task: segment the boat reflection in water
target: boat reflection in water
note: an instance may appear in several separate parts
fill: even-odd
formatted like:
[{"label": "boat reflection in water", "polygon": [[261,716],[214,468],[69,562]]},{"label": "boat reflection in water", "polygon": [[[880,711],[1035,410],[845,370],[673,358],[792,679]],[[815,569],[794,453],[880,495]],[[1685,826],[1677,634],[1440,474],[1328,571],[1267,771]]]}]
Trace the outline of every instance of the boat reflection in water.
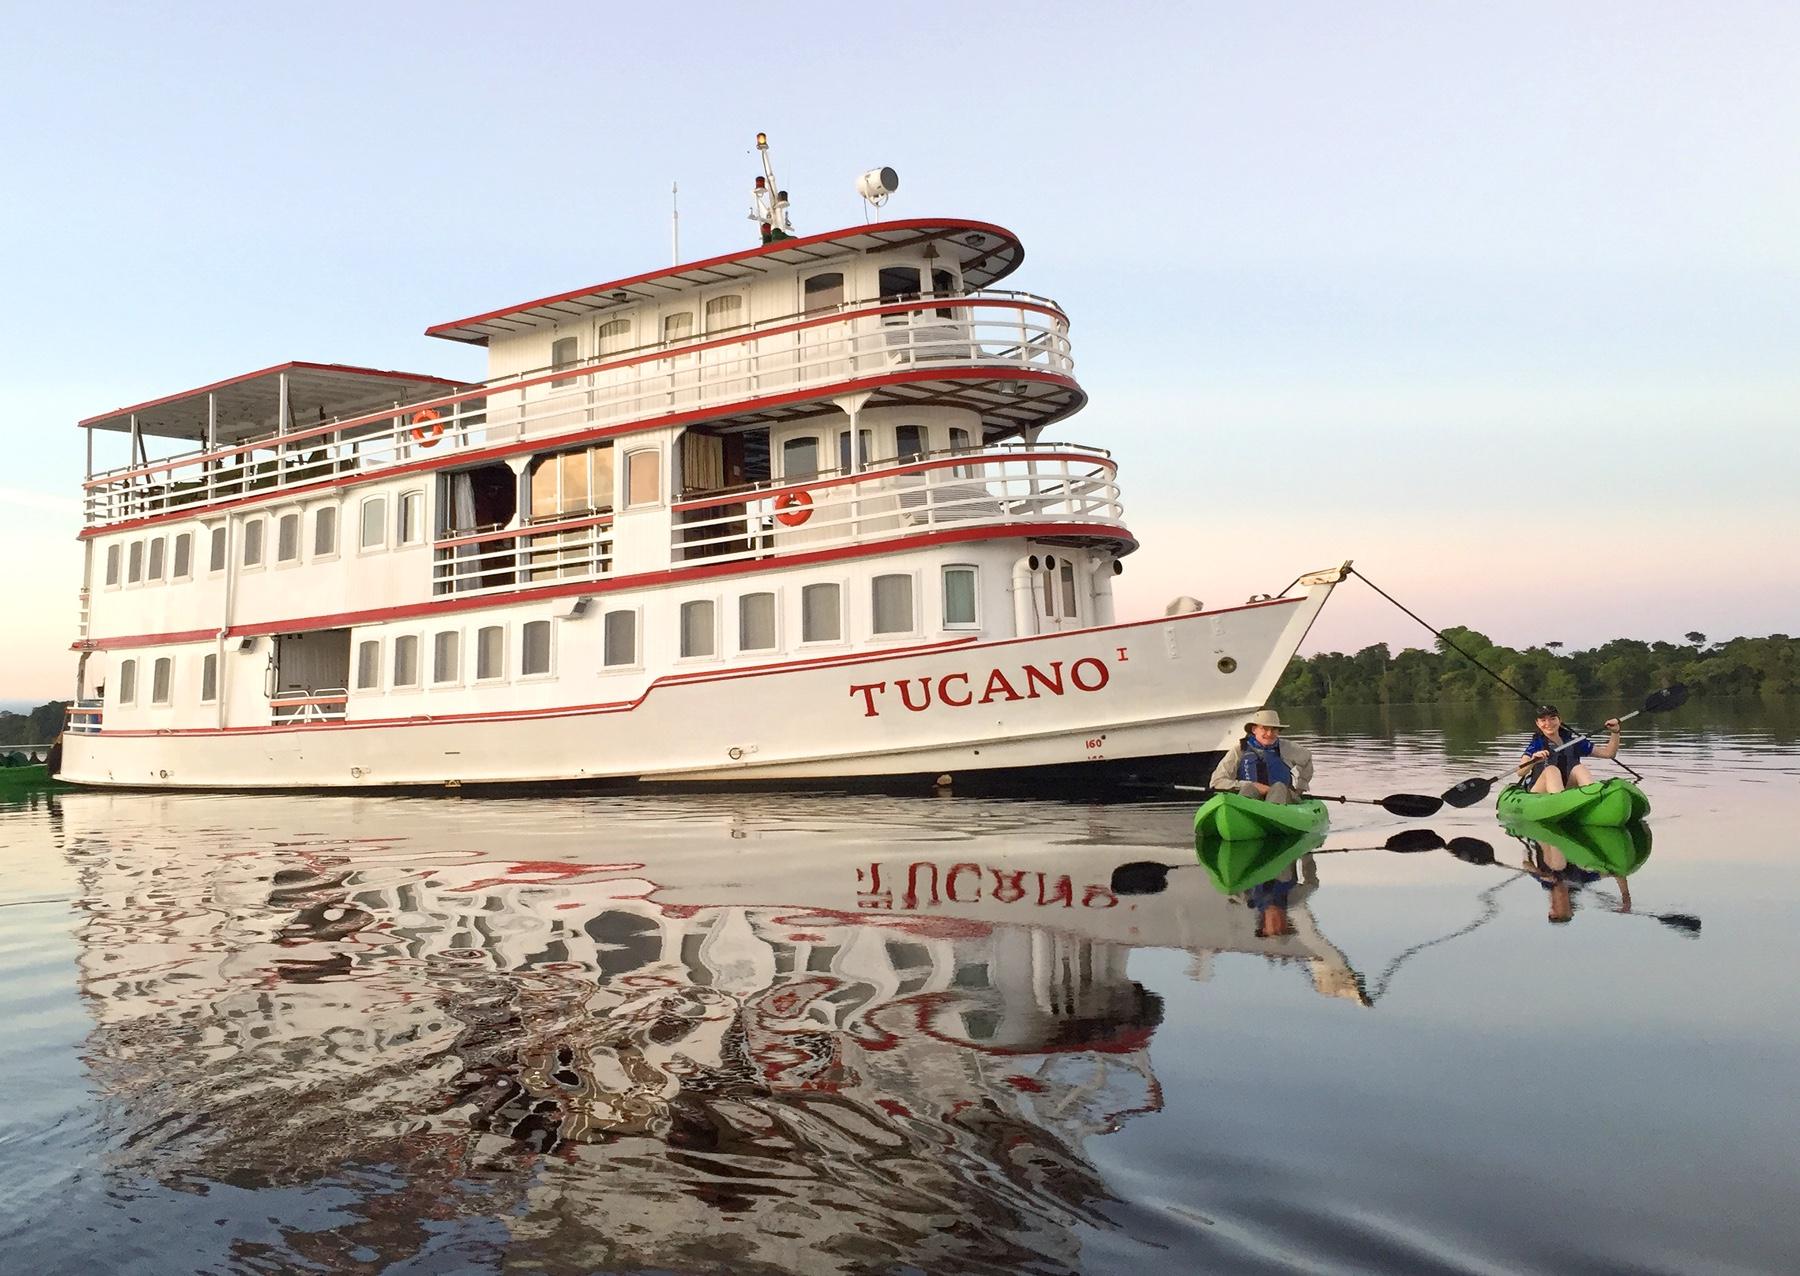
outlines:
[{"label": "boat reflection in water", "polygon": [[[83,879],[80,984],[95,1023],[84,1057],[119,1113],[108,1156],[115,1172],[173,1182],[300,1186],[373,1174],[334,1240],[394,1258],[423,1251],[434,1221],[459,1214],[505,1228],[508,1255],[538,1243],[560,1263],[754,1269],[819,1263],[973,1271],[1078,1263],[1077,1222],[1100,1224],[1110,1195],[1083,1144],[1162,1104],[1150,1054],[1163,1003],[1127,971],[1134,948],[1184,949],[1202,979],[1215,953],[1249,953],[1301,967],[1321,994],[1361,1000],[1358,979],[1293,889],[1285,932],[1259,935],[1256,915],[1191,872],[1154,897],[1122,898],[1107,884],[1115,866],[1183,843],[1185,808],[954,803],[846,797],[594,798],[533,802],[71,794],[58,800],[67,853]],[[310,1261],[329,1258],[323,1233],[288,1234],[287,1243]]]},{"label": "boat reflection in water", "polygon": [[1576,896],[1586,888],[1610,878],[1618,893],[1617,913],[1631,913],[1632,907],[1628,877],[1643,866],[1652,850],[1651,828],[1640,820],[1620,827],[1602,827],[1573,824],[1552,825],[1514,819],[1505,824],[1507,832],[1521,843],[1526,853],[1521,867],[1537,879],[1548,895],[1548,922],[1564,925],[1573,919]]}]

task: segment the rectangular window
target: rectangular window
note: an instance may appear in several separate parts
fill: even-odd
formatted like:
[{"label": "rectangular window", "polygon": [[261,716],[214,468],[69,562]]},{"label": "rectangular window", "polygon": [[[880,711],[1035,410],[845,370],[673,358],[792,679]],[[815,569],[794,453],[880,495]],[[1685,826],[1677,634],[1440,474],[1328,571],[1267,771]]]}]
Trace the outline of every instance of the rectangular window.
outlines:
[{"label": "rectangular window", "polygon": [[[578,340],[572,336],[556,339],[551,345],[551,370],[555,372],[570,368],[577,362]],[[567,388],[570,382],[565,381],[556,383],[557,388]]]},{"label": "rectangular window", "polygon": [[521,631],[521,674],[527,676],[549,674],[551,662],[550,623],[547,619],[525,623]]},{"label": "rectangular window", "polygon": [[418,686],[419,672],[418,650],[419,640],[415,634],[395,638],[393,646],[393,673],[392,684],[395,688],[414,687]]},{"label": "rectangular window", "polygon": [[165,556],[165,540],[161,537],[155,537],[149,543],[148,567],[146,573],[146,581],[160,581],[164,578]]},{"label": "rectangular window", "polygon": [[374,690],[380,687],[380,658],[381,644],[379,640],[363,640],[358,646],[356,690]]},{"label": "rectangular window", "polygon": [[680,608],[680,655],[685,658],[711,657],[716,655],[715,603],[711,600],[698,600],[682,604]]},{"label": "rectangular window", "polygon": [[895,430],[896,442],[896,457],[902,462],[918,459],[926,452],[926,434],[925,427],[914,424],[898,425]]},{"label": "rectangular window", "polygon": [[503,676],[504,662],[504,628],[499,625],[479,628],[477,636],[477,655],[476,677],[478,681],[497,679]]},{"label": "rectangular window", "polygon": [[706,331],[711,334],[740,325],[743,321],[744,297],[734,294],[712,298],[704,303]]},{"label": "rectangular window", "polygon": [[921,271],[914,267],[885,267],[880,270],[878,277],[878,287],[882,302],[887,303],[917,297],[921,290]]},{"label": "rectangular window", "polygon": [[808,314],[836,309],[844,301],[844,275],[840,272],[831,272],[811,276],[803,281],[803,310]]},{"label": "rectangular window", "polygon": [[773,650],[776,646],[775,596],[771,591],[743,595],[739,601],[740,620],[739,633],[739,649],[745,651]]},{"label": "rectangular window", "polygon": [[1062,613],[1065,618],[1076,618],[1078,610],[1075,589],[1075,577],[1073,565],[1066,561],[1061,564],[1060,571],[1062,602]]},{"label": "rectangular window", "polygon": [[[973,450],[972,434],[969,429],[961,427],[950,427],[948,433],[951,452],[967,452]],[[959,466],[952,468],[952,476],[965,478],[974,477],[975,466]]]},{"label": "rectangular window", "polygon": [[192,573],[192,542],[193,538],[191,533],[181,533],[174,538],[173,547],[172,579],[180,580],[189,578]]},{"label": "rectangular window", "polygon": [[407,492],[400,497],[397,532],[399,545],[410,545],[420,543],[423,533],[424,498],[422,492]]},{"label": "rectangular window", "polygon": [[124,705],[135,704],[137,662],[133,658],[121,662],[118,685],[118,703]]},{"label": "rectangular window", "polygon": [[695,317],[693,311],[684,311],[665,315],[662,322],[662,339],[665,344],[672,344],[690,339],[693,335]]},{"label": "rectangular window", "polygon": [[604,356],[617,353],[629,348],[631,341],[632,323],[631,319],[617,319],[600,325],[596,331],[597,347],[597,355]]},{"label": "rectangular window", "polygon": [[[851,440],[850,431],[845,430],[838,433],[838,467],[840,472],[847,473],[852,471]],[[873,432],[862,428],[858,433],[858,456],[856,460],[865,468],[873,458]]]},{"label": "rectangular window", "polygon": [[246,520],[243,526],[243,546],[242,562],[245,567],[260,566],[263,560],[263,545],[264,523],[261,518]]},{"label": "rectangular window", "polygon": [[167,657],[155,659],[153,667],[152,705],[167,705],[171,703],[172,659]]},{"label": "rectangular window", "polygon": [[280,515],[277,525],[277,562],[288,563],[297,561],[299,557],[300,516],[297,512]]},{"label": "rectangular window", "polygon": [[360,548],[364,550],[380,549],[386,545],[386,498],[377,496],[364,499],[361,506]]},{"label": "rectangular window", "polygon": [[212,703],[217,701],[217,653],[208,653],[203,657],[200,699],[201,703]]},{"label": "rectangular window", "polygon": [[840,641],[842,636],[840,586],[834,583],[807,585],[802,591],[802,642]]},{"label": "rectangular window", "polygon": [[876,576],[872,582],[872,602],[873,632],[879,634],[911,633],[914,629],[913,614],[913,578],[908,574],[887,574]]},{"label": "rectangular window", "polygon": [[972,565],[954,565],[943,568],[943,610],[945,627],[973,627],[978,624],[976,583],[978,570]]},{"label": "rectangular window", "polygon": [[804,481],[817,477],[819,466],[819,440],[812,436],[786,439],[782,446],[782,479],[789,481]]},{"label": "rectangular window", "polygon": [[627,506],[635,506],[658,503],[661,497],[660,474],[660,450],[646,449],[627,454],[626,462]]},{"label": "rectangular window", "polygon": [[314,514],[314,545],[313,554],[315,558],[333,556],[336,552],[336,518],[337,510],[335,506],[324,506],[317,509]]},{"label": "rectangular window", "polygon": [[110,587],[119,584],[121,560],[120,545],[114,544],[107,547],[105,563],[105,584]]},{"label": "rectangular window", "polygon": [[629,666],[637,663],[636,644],[636,631],[637,617],[635,611],[622,610],[607,613],[604,618],[603,651],[603,664],[609,667]]},{"label": "rectangular window", "polygon": [[208,571],[216,574],[225,570],[227,558],[227,525],[221,524],[210,528],[209,559]]},{"label": "rectangular window", "polygon": [[433,683],[438,684],[453,683],[459,680],[459,655],[460,631],[443,631],[435,635],[434,644]]},{"label": "rectangular window", "polygon": [[144,546],[142,541],[134,541],[128,546],[127,565],[127,584],[137,584],[142,580],[143,572],[143,558]]},{"label": "rectangular window", "polygon": [[613,444],[609,441],[589,448],[533,458],[527,472],[530,516],[534,521],[568,515],[612,510],[614,502]]}]

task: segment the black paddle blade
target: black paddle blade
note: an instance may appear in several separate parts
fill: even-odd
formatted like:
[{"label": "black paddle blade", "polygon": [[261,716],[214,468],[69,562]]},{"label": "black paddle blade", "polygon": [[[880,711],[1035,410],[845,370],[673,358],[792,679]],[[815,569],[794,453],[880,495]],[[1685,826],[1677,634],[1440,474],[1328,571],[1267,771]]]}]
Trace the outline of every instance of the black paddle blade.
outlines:
[{"label": "black paddle blade", "polygon": [[1492,845],[1481,839],[1464,836],[1450,839],[1446,847],[1452,855],[1463,862],[1481,866],[1493,865],[1496,861],[1495,851]]},{"label": "black paddle blade", "polygon": [[1153,862],[1132,862],[1117,867],[1111,876],[1110,887],[1114,895],[1127,896],[1156,894],[1166,889],[1168,871],[1174,866]]},{"label": "black paddle blade", "polygon": [[1432,851],[1445,847],[1445,842],[1435,831],[1428,829],[1408,829],[1397,833],[1388,838],[1384,844],[1386,850],[1406,854]]},{"label": "black paddle blade", "polygon": [[1391,795],[1381,800],[1379,804],[1390,813],[1405,818],[1425,818],[1437,813],[1443,807],[1443,799],[1422,795],[1402,793]]},{"label": "black paddle blade", "polygon": [[1699,935],[1702,925],[1701,919],[1692,915],[1676,913],[1657,915],[1657,919],[1665,925],[1691,935]]},{"label": "black paddle blade", "polygon": [[1643,711],[1651,713],[1662,712],[1675,709],[1685,702],[1688,696],[1688,690],[1685,684],[1677,683],[1651,693],[1644,702]]},{"label": "black paddle blade", "polygon": [[1468,808],[1486,797],[1495,781],[1490,778],[1472,778],[1460,782],[1444,793],[1442,800],[1453,808]]}]

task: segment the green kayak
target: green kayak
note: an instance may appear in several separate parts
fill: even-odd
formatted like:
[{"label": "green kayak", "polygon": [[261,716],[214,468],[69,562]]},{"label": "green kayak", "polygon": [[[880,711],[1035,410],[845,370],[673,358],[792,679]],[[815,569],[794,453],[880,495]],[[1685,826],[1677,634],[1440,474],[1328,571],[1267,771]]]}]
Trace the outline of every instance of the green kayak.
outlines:
[{"label": "green kayak", "polygon": [[1532,794],[1517,786],[1508,786],[1499,795],[1497,805],[1502,820],[1515,819],[1554,824],[1576,823],[1593,826],[1620,827],[1645,817],[1650,809],[1648,798],[1637,786],[1625,779],[1617,777],[1552,794]]},{"label": "green kayak", "polygon": [[1300,858],[1322,845],[1325,835],[1323,828],[1307,832],[1292,832],[1251,839],[1225,840],[1196,836],[1196,856],[1217,889],[1224,894],[1235,894],[1276,879]]},{"label": "green kayak", "polygon": [[1324,830],[1328,824],[1328,812],[1323,801],[1308,799],[1293,804],[1281,805],[1244,797],[1232,792],[1216,793],[1197,809],[1194,820],[1195,837],[1216,840],[1250,840],[1276,835],[1290,835]]},{"label": "green kayak", "polygon": [[1610,875],[1627,876],[1640,868],[1649,857],[1652,846],[1651,830],[1647,824],[1637,821],[1619,827],[1575,824],[1549,825],[1528,820],[1508,819],[1503,822],[1508,833],[1560,851],[1570,863],[1592,872]]}]

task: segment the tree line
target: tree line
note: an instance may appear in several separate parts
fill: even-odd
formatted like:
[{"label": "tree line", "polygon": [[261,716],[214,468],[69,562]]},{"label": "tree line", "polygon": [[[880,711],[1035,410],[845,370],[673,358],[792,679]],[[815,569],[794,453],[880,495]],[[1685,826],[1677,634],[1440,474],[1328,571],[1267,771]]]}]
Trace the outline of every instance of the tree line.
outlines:
[{"label": "tree line", "polygon": [[1453,648],[1459,648],[1536,700],[1557,703],[1593,698],[1635,700],[1660,687],[1682,682],[1697,696],[1788,696],[1800,694],[1800,640],[1783,634],[1708,642],[1703,632],[1688,632],[1683,643],[1616,639],[1589,650],[1565,651],[1556,640],[1521,650],[1498,645],[1474,629],[1451,626],[1431,650],[1407,647],[1395,655],[1381,642],[1349,655],[1334,651],[1292,661],[1271,700],[1278,705],[1344,707],[1389,704],[1459,704],[1506,701],[1514,694]]},{"label": "tree line", "polygon": [[8,711],[0,711],[0,745],[28,745],[50,743],[63,729],[69,701],[50,701],[24,714]]}]

